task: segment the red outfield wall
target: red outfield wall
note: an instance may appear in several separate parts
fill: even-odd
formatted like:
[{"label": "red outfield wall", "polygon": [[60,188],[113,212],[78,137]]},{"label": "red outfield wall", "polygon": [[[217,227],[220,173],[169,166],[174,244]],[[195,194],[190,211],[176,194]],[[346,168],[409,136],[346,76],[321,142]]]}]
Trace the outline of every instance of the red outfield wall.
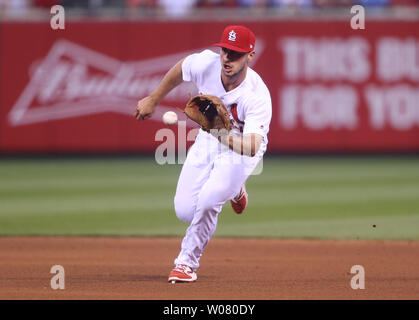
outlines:
[{"label": "red outfield wall", "polygon": [[[66,24],[66,30],[51,30],[49,23],[0,23],[0,152],[98,152],[153,151],[162,141],[156,141],[156,131],[164,126],[161,121],[161,114],[172,107],[183,106],[195,88],[185,83],[166,98],[152,120],[139,123],[132,116],[138,99],[150,93],[168,69],[187,54],[201,51],[219,39],[224,23],[199,23],[80,22]],[[326,151],[338,152],[365,151],[419,151],[419,22],[367,22],[365,30],[352,30],[348,21],[322,22],[258,22],[244,23],[255,31],[258,41],[256,45],[257,58],[252,67],[262,76],[270,90],[273,103],[273,115],[269,137],[269,152]]]}]

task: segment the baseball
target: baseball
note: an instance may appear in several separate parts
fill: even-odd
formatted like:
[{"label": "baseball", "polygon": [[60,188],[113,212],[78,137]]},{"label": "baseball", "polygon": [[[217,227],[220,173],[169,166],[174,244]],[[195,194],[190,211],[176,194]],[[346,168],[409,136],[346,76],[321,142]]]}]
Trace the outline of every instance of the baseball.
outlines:
[{"label": "baseball", "polygon": [[167,111],[169,112],[164,113],[163,118],[163,122],[167,125],[173,125],[177,123],[178,118],[176,113],[172,111]]}]

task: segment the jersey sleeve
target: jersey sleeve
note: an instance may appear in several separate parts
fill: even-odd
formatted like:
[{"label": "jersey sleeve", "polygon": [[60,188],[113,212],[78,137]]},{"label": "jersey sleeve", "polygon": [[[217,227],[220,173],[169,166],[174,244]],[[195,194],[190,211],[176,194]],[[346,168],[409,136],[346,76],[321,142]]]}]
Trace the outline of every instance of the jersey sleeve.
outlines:
[{"label": "jersey sleeve", "polygon": [[198,61],[198,55],[197,53],[189,55],[185,58],[182,64],[182,77],[184,81],[191,81],[196,82],[195,79],[194,64],[195,66],[197,59]]},{"label": "jersey sleeve", "polygon": [[272,115],[272,107],[270,99],[265,99],[255,98],[249,100],[246,104],[245,115],[244,122],[243,135],[253,133],[260,134],[267,142],[267,135],[269,131],[269,127]]},{"label": "jersey sleeve", "polygon": [[184,81],[190,81],[197,84],[202,80],[203,74],[209,63],[211,63],[217,55],[210,50],[205,50],[199,53],[195,53],[188,56],[183,60],[182,67],[182,77]]}]

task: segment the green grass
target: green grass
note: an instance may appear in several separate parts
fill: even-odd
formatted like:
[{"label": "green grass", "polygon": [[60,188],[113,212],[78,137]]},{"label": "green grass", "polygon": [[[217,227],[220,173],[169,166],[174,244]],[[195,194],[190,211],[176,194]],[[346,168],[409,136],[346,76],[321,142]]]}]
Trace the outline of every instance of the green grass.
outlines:
[{"label": "green grass", "polygon": [[[369,239],[404,239],[419,240],[419,158],[351,158],[287,157],[265,159],[262,174],[250,177],[247,184],[250,200],[248,208],[243,215],[236,215],[227,202],[223,209],[215,236],[257,237],[316,238]],[[116,159],[88,159],[0,160],[0,235],[94,235],[183,236],[187,225],[176,218],[173,208],[173,199],[181,165],[160,166],[151,158],[122,158]]]}]

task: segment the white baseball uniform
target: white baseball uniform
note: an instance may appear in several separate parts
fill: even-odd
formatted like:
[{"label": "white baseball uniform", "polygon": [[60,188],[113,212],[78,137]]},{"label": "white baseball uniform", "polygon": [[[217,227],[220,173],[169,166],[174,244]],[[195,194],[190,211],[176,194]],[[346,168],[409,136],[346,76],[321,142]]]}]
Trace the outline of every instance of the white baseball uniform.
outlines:
[{"label": "white baseball uniform", "polygon": [[248,68],[245,80],[233,90],[226,92],[221,81],[221,64],[219,55],[210,50],[206,50],[199,53],[193,54],[185,58],[182,65],[183,80],[194,82],[200,93],[213,95],[219,97],[226,106],[233,121],[234,127],[231,134],[240,135],[251,133],[257,133],[263,137],[259,150],[254,157],[244,156],[238,154],[222,144],[210,134],[200,129],[195,141],[189,150],[179,178],[174,202],[176,214],[179,219],[190,224],[183,239],[180,254],[175,260],[175,264],[185,264],[195,270],[199,267],[199,260],[205,247],[216,229],[218,215],[224,203],[234,198],[265,153],[268,141],[267,136],[271,119],[272,107],[270,93],[260,76],[252,69]]}]

